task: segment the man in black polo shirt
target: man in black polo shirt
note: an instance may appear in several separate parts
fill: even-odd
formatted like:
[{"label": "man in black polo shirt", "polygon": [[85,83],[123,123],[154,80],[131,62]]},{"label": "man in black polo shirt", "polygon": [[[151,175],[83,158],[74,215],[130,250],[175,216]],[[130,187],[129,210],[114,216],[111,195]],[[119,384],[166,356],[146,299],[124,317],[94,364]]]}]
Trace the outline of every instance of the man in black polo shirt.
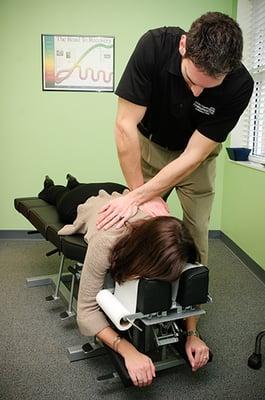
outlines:
[{"label": "man in black polo shirt", "polygon": [[152,215],[167,214],[167,206],[160,196],[166,197],[175,186],[183,211],[183,220],[190,231],[198,247],[202,264],[207,264],[208,242],[208,226],[214,193],[215,159],[221,148],[221,144],[235,125],[249,102],[253,89],[253,80],[241,62],[243,42],[240,28],[234,20],[221,13],[211,12],[202,16],[194,22],[187,33],[177,27],[166,27],[150,30],[140,39],[130,59],[115,93],[119,96],[116,126],[116,141],[121,168],[131,192],[121,199],[117,199],[104,208],[98,220],[98,228],[108,229],[111,225],[121,226],[135,210],[139,206]]},{"label": "man in black polo shirt", "polygon": [[[237,23],[229,17],[220,13],[207,13],[195,21],[187,34],[181,28],[167,27],[150,30],[139,41],[130,59],[115,93],[119,96],[116,124],[116,140],[119,159],[124,176],[131,191],[126,195],[114,200],[102,209],[97,221],[97,227],[107,229],[114,225],[118,228],[139,208],[152,215],[169,215],[166,204],[160,196],[166,197],[175,186],[183,211],[183,220],[193,237],[199,250],[202,264],[207,265],[208,241],[208,226],[214,193],[215,159],[221,148],[221,144],[235,125],[248,103],[253,90],[253,80],[241,62],[243,44],[241,31]],[[194,372],[206,364],[209,357],[209,349],[196,332],[197,318],[191,317],[186,320],[187,339],[185,343],[186,354]],[[134,363],[138,382],[151,383],[145,376],[151,376],[150,368],[139,360]]]}]

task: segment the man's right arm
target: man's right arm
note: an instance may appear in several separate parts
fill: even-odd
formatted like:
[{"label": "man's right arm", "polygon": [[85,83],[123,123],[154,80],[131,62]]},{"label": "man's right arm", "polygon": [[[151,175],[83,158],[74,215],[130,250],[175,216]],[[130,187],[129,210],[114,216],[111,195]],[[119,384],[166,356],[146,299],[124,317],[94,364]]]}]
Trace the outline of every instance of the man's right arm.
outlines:
[{"label": "man's right arm", "polygon": [[143,118],[147,107],[138,105],[121,98],[118,98],[118,106],[116,119],[115,134],[118,156],[121,168],[129,189],[133,190],[144,184],[144,181],[141,166],[141,152],[138,135],[137,125]]}]

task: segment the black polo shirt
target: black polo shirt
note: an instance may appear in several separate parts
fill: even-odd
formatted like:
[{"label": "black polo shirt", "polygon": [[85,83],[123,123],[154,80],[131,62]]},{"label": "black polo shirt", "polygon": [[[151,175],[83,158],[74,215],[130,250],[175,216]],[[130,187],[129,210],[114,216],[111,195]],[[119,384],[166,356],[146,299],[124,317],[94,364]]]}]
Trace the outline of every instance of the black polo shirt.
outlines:
[{"label": "black polo shirt", "polygon": [[179,150],[185,148],[191,136],[196,129],[205,136],[217,142],[223,142],[236,123],[249,102],[253,89],[253,80],[243,64],[236,70],[228,74],[221,85],[214,88],[204,89],[200,96],[194,97],[192,92],[187,85],[181,73],[181,56],[178,49],[181,35],[185,33],[182,29],[175,27],[164,27],[156,29],[149,30],[139,41],[127,65],[115,92],[120,97],[138,105],[146,106],[147,110],[143,119],[137,128],[147,137],[152,137],[153,141],[172,150]]}]

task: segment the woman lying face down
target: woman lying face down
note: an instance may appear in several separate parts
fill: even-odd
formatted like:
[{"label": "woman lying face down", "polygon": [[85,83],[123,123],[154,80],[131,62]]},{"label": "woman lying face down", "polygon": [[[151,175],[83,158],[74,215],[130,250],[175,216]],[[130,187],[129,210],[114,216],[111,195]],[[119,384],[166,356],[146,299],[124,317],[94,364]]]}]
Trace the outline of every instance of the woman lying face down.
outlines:
[{"label": "woman lying face down", "polygon": [[[133,224],[129,228],[127,233],[114,245],[110,254],[110,272],[113,279],[119,283],[123,283],[127,280],[138,278],[150,278],[162,280],[170,282],[177,280],[180,276],[184,267],[188,263],[197,263],[199,256],[195,245],[189,233],[181,221],[173,217],[160,216],[146,220],[141,220]],[[155,369],[152,360],[144,354],[140,353],[133,345],[125,340],[119,338],[112,328],[107,327],[100,331],[97,335],[101,340],[118,352],[124,357],[126,367],[133,382],[136,386],[142,386],[149,385],[155,376]],[[194,371],[206,364],[209,358],[209,350],[205,343],[197,336],[192,335],[187,338],[186,345],[186,353]],[[186,321],[186,330],[193,331],[196,335],[196,318],[190,317]]]},{"label": "woman lying face down", "polygon": [[110,254],[109,261],[110,266],[109,268],[112,278],[120,284],[130,279],[145,277],[171,282],[178,279],[184,267],[187,263],[195,263],[198,259],[198,253],[194,243],[191,237],[181,221],[176,218],[169,216],[160,216],[135,222],[127,226],[127,231],[114,245]]},{"label": "woman lying face down", "polygon": [[[73,223],[65,226],[59,231],[59,235],[70,235],[78,232],[83,234],[88,246],[80,281],[77,309],[77,323],[82,334],[88,336],[97,336],[100,340],[119,353],[123,357],[130,377],[136,386],[145,386],[151,384],[155,374],[155,368],[151,358],[141,353],[127,340],[119,337],[118,333],[112,328],[96,302],[96,297],[99,291],[103,289],[105,276],[109,271],[115,281],[122,283],[127,280],[144,277],[149,278],[154,278],[170,282],[178,279],[185,265],[199,261],[196,247],[189,233],[181,221],[171,216],[164,216],[152,217],[144,213],[139,206],[136,212],[123,227],[117,229],[113,227],[108,230],[98,230],[96,226],[96,220],[101,209],[112,200],[125,194],[114,192],[110,194],[101,189],[101,185],[99,182],[98,187],[99,194],[95,197],[95,187],[93,187],[93,194],[89,198],[89,191],[86,186],[87,201],[77,207],[77,216]],[[205,343],[197,336],[196,328],[197,318],[191,317],[185,321],[187,331],[191,332],[186,341],[185,350],[193,371],[197,370],[208,362],[209,350]],[[62,198],[69,205],[69,199],[67,194]],[[49,194],[53,188],[49,186]],[[83,201],[84,193],[80,197]],[[78,202],[75,194],[75,202]]]}]

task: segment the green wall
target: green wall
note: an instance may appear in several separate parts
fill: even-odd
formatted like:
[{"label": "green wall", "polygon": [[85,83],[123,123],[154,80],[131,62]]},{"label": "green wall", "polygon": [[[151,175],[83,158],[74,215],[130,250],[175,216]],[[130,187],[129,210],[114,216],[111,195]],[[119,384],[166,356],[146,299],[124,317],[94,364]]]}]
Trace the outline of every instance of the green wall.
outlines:
[{"label": "green wall", "polygon": [[[223,195],[221,221],[221,230],[258,264],[265,270],[265,177],[265,171],[251,168],[249,166],[229,161],[226,155],[224,163],[223,188]],[[236,18],[237,9],[237,5],[240,6],[240,2],[235,1],[233,5],[232,15]]]},{"label": "green wall", "polygon": [[225,164],[222,212],[222,219],[221,230],[231,239],[255,261],[265,269],[265,172],[247,167],[227,160]]},{"label": "green wall", "polygon": [[[36,195],[40,189],[45,174],[49,174],[58,183],[64,182],[66,173],[70,172],[82,181],[102,181],[106,180],[123,181],[116,155],[113,133],[116,103],[116,96],[111,93],[43,92],[41,80],[41,50],[40,37],[42,33],[59,34],[87,34],[114,35],[116,39],[116,81],[117,83],[128,58],[138,39],[147,29],[165,25],[180,25],[186,30],[195,18],[209,10],[216,10],[231,14],[235,8],[233,0],[200,1],[192,0],[181,1],[173,0],[156,1],[150,0],[117,0],[100,2],[80,0],[70,1],[64,0],[0,0],[0,38],[1,60],[0,66],[1,104],[0,133],[1,137],[0,158],[1,162],[0,177],[2,195],[1,208],[0,229],[24,229],[29,226],[23,217],[13,210],[13,201],[15,197]],[[212,218],[211,229],[220,229],[221,220],[223,161],[221,156],[218,161],[217,192]],[[174,213],[181,214],[175,204],[175,199],[171,196],[170,207]]]}]

